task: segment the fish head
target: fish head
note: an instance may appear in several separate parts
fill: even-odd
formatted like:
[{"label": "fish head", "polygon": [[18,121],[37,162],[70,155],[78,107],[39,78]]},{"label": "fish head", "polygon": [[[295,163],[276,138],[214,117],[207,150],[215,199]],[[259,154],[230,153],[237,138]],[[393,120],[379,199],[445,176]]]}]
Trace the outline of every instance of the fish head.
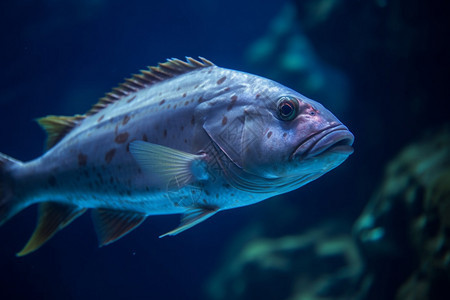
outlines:
[{"label": "fish head", "polygon": [[231,161],[244,171],[265,178],[289,178],[310,176],[316,178],[339,165],[353,152],[352,146],[354,139],[353,134],[328,110],[321,104],[275,82],[262,78],[255,81],[237,94],[238,100],[231,109],[225,105],[215,107],[216,111],[210,114],[204,126],[209,135]]}]

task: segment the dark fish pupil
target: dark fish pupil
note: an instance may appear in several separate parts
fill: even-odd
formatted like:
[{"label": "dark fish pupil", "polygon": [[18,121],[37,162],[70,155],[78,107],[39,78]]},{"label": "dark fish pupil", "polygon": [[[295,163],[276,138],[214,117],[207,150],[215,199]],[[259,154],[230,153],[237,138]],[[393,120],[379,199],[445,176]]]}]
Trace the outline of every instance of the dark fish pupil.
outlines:
[{"label": "dark fish pupil", "polygon": [[281,114],[284,116],[288,117],[293,111],[293,107],[288,103],[283,103],[281,106]]},{"label": "dark fish pupil", "polygon": [[292,120],[296,117],[298,109],[298,100],[292,97],[284,96],[279,98],[277,106],[278,106],[278,118],[279,118],[284,121],[288,121]]}]

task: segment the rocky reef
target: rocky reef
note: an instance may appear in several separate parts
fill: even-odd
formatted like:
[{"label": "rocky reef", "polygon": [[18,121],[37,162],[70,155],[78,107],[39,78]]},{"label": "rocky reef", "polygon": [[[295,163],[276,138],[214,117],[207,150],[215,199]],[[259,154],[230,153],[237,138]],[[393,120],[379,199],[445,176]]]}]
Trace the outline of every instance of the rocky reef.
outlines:
[{"label": "rocky reef", "polygon": [[370,285],[366,299],[450,299],[450,291],[448,287],[450,280],[450,131],[448,127],[434,135],[428,135],[420,141],[405,148],[387,167],[383,182],[354,226],[355,235],[366,263],[365,273],[364,277]]},{"label": "rocky reef", "polygon": [[244,243],[239,253],[231,253],[223,267],[213,278],[208,286],[208,293],[212,299],[350,299],[354,299],[357,289],[357,281],[362,269],[362,262],[348,229],[342,222],[330,222],[317,228],[312,229],[300,234],[275,238],[256,238]]}]

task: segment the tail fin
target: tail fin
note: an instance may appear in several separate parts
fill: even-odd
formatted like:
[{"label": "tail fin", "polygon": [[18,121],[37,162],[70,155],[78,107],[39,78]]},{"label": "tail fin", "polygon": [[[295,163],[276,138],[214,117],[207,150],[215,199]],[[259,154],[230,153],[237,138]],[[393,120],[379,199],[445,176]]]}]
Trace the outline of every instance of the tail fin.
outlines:
[{"label": "tail fin", "polygon": [[21,208],[18,201],[14,196],[13,187],[13,178],[11,178],[10,171],[11,167],[15,165],[22,164],[21,162],[1,153],[0,154],[0,226],[2,225],[13,216],[20,211]]}]

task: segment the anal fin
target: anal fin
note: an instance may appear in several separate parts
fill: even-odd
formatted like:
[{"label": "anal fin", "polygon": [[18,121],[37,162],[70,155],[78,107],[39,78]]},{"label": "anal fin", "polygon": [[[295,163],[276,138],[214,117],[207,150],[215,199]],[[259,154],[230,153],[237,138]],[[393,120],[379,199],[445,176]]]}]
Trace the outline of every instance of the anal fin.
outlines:
[{"label": "anal fin", "polygon": [[36,250],[52,237],[58,231],[71,223],[75,219],[84,213],[86,209],[77,206],[52,202],[46,202],[39,205],[39,214],[37,227],[29,240],[25,246],[20,252],[16,254],[18,257],[26,255]]},{"label": "anal fin", "polygon": [[145,219],[145,214],[135,212],[121,211],[106,209],[96,209],[92,211],[92,215],[98,237],[100,247],[111,243],[117,240],[134,229],[142,223]]},{"label": "anal fin", "polygon": [[212,216],[220,209],[216,206],[200,206],[202,207],[197,207],[189,209],[183,216],[181,222],[179,226],[173,230],[166,233],[160,236],[160,238],[167,236],[173,236],[178,234],[198,224]]}]

